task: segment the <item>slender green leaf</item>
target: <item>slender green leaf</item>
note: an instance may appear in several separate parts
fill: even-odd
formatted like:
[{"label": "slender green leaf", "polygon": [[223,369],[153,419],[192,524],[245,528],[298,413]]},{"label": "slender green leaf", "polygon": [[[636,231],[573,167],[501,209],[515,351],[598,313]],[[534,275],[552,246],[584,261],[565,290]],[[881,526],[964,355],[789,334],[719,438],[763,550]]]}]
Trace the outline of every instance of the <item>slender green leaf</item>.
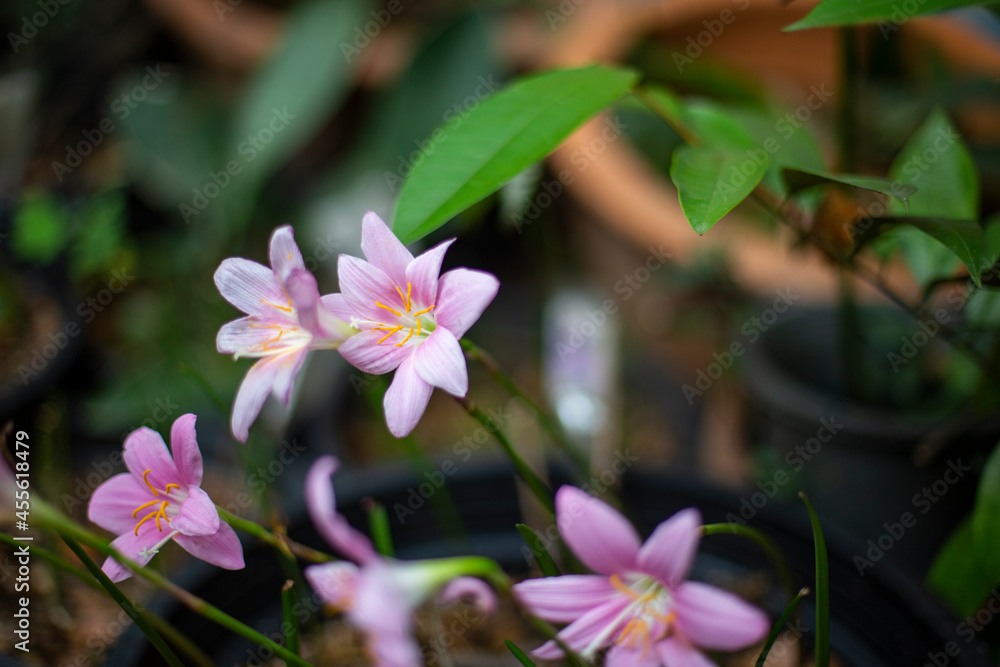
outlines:
[{"label": "slender green leaf", "polygon": [[282,43],[276,53],[262,65],[249,83],[239,106],[232,128],[229,150],[236,151],[229,159],[238,159],[242,164],[242,175],[236,181],[241,188],[254,186],[311,138],[336,108],[348,88],[354,55],[355,27],[365,23],[369,6],[367,2],[341,2],[334,0],[310,0],[297,4],[290,14]]},{"label": "slender green leaf", "polygon": [[796,168],[787,168],[782,171],[783,176],[791,194],[813,186],[828,184],[839,184],[868,190],[892,196],[905,203],[918,189],[900,182],[887,179],[850,174],[834,174],[821,171],[815,171]]},{"label": "slender green leaf", "polygon": [[984,224],[983,253],[982,270],[985,271],[994,265],[1000,258],[1000,215],[995,214],[986,220]]},{"label": "slender green leaf", "polygon": [[375,501],[367,501],[365,507],[368,515],[369,525],[373,540],[377,551],[384,556],[393,557],[395,554],[389,524],[387,512],[383,504]]},{"label": "slender green leaf", "polygon": [[543,575],[547,577],[550,576],[557,576],[561,574],[560,570],[540,539],[533,529],[525,524],[517,524],[516,527],[535,558]]},{"label": "slender green leaf", "polygon": [[763,161],[758,161],[749,156],[718,149],[684,146],[675,151],[671,165],[670,176],[678,191],[681,206],[692,228],[699,234],[703,234],[750,194],[765,174],[769,162],[765,155]]},{"label": "slender green leaf", "polygon": [[962,616],[966,616],[975,612],[999,580],[990,574],[991,567],[986,563],[996,558],[996,552],[984,555],[980,551],[974,536],[973,519],[969,518],[963,521],[940,550],[931,567],[927,577],[928,586],[945,598],[956,612]]},{"label": "slender green leaf", "polygon": [[1000,490],[1000,447],[995,447],[987,461],[978,484],[976,500],[972,518],[973,539],[975,548],[994,582],[1000,581],[1000,561],[996,558],[1000,551]]},{"label": "slender green leaf", "polygon": [[772,628],[768,636],[755,664],[755,667],[763,667],[774,644],[802,599],[809,594],[809,589],[803,588],[798,593],[789,603],[777,621]]},{"label": "slender green leaf", "polygon": [[297,601],[293,581],[288,579],[282,588],[281,593],[285,633],[285,645],[287,649],[296,655],[300,655],[300,628],[298,616],[295,612]]},{"label": "slender green leaf", "polygon": [[491,96],[478,106],[449,120],[445,126],[435,131],[431,145],[416,162],[402,190],[395,214],[394,232],[405,243],[412,242],[435,230],[457,214],[496,191],[528,166],[542,159],[588,119],[628,92],[636,82],[638,76],[630,70],[590,67],[581,69],[553,71],[522,79]]},{"label": "slender green leaf", "polygon": [[816,618],[814,667],[828,667],[830,658],[830,621],[829,598],[829,572],[828,557],[824,534],[818,517],[810,502],[804,493],[799,494],[809,514],[814,538],[815,560],[815,590],[816,594],[815,613]]},{"label": "slender green leaf", "polygon": [[503,640],[509,650],[524,667],[535,667],[535,663],[517,646],[509,640]]},{"label": "slender green leaf", "polygon": [[856,25],[867,23],[879,22],[885,35],[889,34],[903,23],[913,17],[960,7],[985,4],[982,0],[923,0],[919,3],[913,3],[915,10],[905,12],[899,0],[825,0],[820,3],[803,19],[790,26],[785,30],[798,30],[818,27]]}]

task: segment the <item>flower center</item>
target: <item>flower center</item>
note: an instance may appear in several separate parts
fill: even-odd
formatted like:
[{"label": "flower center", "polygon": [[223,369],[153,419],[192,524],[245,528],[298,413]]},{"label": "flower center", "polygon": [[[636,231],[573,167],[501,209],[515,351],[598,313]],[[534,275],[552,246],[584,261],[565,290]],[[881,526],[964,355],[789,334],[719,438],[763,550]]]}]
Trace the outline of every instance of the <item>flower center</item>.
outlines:
[{"label": "flower center", "polygon": [[[376,344],[380,344],[387,341],[397,333],[404,334],[403,339],[393,343],[396,347],[401,347],[414,337],[426,337],[437,326],[431,312],[436,306],[432,304],[428,307],[414,311],[414,305],[412,297],[412,283],[408,281],[405,295],[400,287],[396,286],[402,305],[401,311],[376,301],[376,306],[394,315],[395,319],[391,323],[381,322],[372,327],[374,331],[386,332]],[[422,318],[427,320],[426,326]]]},{"label": "flower center", "polygon": [[[186,497],[179,484],[169,482],[163,490],[157,490],[148,479],[151,469],[146,469],[143,474],[143,480],[155,498],[135,508],[132,514],[138,521],[134,530],[136,537],[141,526],[148,521],[155,521],[158,531],[163,532],[161,520],[165,520],[169,524],[172,516],[176,516],[179,509],[170,505],[175,504],[179,505]],[[139,513],[149,508],[148,513],[139,520]],[[172,493],[171,489],[176,489]],[[176,503],[171,503],[172,499]]]},{"label": "flower center", "polygon": [[677,615],[672,610],[672,597],[668,589],[655,578],[644,575],[639,576],[626,585],[616,573],[610,577],[610,583],[620,592],[632,600],[620,616],[621,620],[628,619],[623,629],[613,641],[618,644],[632,650],[641,645],[643,657],[647,656],[653,643],[665,637]]}]

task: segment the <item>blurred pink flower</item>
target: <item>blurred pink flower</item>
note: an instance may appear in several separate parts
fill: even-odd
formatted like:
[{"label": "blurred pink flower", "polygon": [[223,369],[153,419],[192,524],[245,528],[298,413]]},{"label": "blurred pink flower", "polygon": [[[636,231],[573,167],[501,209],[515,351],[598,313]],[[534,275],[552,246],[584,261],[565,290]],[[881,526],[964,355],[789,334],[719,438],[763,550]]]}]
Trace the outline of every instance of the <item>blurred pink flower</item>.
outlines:
[{"label": "blurred pink flower", "polygon": [[290,225],[275,229],[270,241],[270,268],[244,258],[230,258],[223,261],[214,275],[215,284],[224,298],[248,315],[223,325],[217,336],[217,351],[240,357],[261,358],[249,370],[237,393],[232,416],[232,432],[242,442],[246,442],[249,428],[258,415],[267,396],[272,393],[287,405],[290,400],[294,379],[310,349],[335,349],[354,332],[341,317],[352,315],[338,295],[320,296],[315,278],[305,267]]},{"label": "blurred pink flower", "polygon": [[[118,535],[111,545],[124,556],[144,565],[171,539],[194,556],[225,569],[240,569],[244,567],[242,545],[232,528],[220,519],[214,503],[200,486],[203,472],[203,463],[195,432],[196,415],[184,414],[175,421],[171,430],[172,457],[160,435],[151,429],[143,427],[131,433],[125,441],[123,457],[128,471],[110,478],[95,490],[89,502],[88,517],[92,522]],[[131,570],[109,557],[101,568],[114,582],[131,577]]]},{"label": "blurred pink flower", "polygon": [[[700,540],[701,515],[694,509],[685,509],[659,525],[643,545],[631,524],[612,507],[576,488],[563,485],[556,494],[556,513],[563,538],[583,563],[599,574],[591,575],[569,575],[530,580],[514,585],[514,595],[536,616],[556,623],[570,623],[557,634],[563,642],[589,660],[608,645],[607,667],[656,667],[710,667],[715,664],[698,649],[736,651],[763,640],[771,627],[766,614],[732,594],[703,583],[685,581]],[[550,641],[533,652],[539,659],[559,659],[564,654],[555,641]]]},{"label": "blurred pink flower", "polygon": [[362,332],[342,344],[339,351],[347,360],[364,372],[381,375],[396,369],[396,374],[385,396],[384,405],[388,429],[398,438],[411,432],[424,412],[434,387],[463,398],[468,390],[467,368],[459,340],[478,319],[497,293],[500,283],[492,274],[458,267],[439,276],[444,255],[454,239],[443,242],[415,258],[375,213],[369,212],[363,219],[361,247],[368,261],[345,255],[340,256],[338,267],[342,296],[356,316],[350,322]]},{"label": "blurred pink flower", "polygon": [[401,561],[379,555],[367,537],[350,526],[342,515],[337,513],[334,490],[330,478],[340,465],[333,456],[323,456],[310,469],[306,482],[307,505],[314,524],[326,540],[340,553],[355,562],[341,561],[309,566],[305,571],[305,577],[324,602],[347,614],[349,622],[366,633],[369,651],[376,667],[412,667],[423,663],[418,645],[412,636],[413,610],[444,586],[442,600],[446,602],[461,597],[471,599],[489,612],[495,607],[495,600],[489,587],[479,579],[461,576],[466,559],[460,558],[433,560]]}]

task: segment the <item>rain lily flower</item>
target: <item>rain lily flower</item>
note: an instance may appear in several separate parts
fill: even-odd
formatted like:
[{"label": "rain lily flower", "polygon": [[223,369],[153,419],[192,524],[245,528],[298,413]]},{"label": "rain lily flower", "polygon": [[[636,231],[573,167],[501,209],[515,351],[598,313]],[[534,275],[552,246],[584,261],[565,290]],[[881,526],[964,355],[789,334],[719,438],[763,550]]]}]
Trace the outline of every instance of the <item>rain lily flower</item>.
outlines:
[{"label": "rain lily flower", "polygon": [[350,317],[352,311],[343,310],[343,303],[334,295],[320,296],[315,278],[306,268],[289,225],[275,229],[270,241],[270,268],[244,258],[230,258],[223,261],[214,275],[215,284],[224,298],[247,315],[224,325],[217,335],[217,351],[240,357],[260,358],[248,372],[237,394],[232,415],[232,432],[242,443],[247,440],[249,427],[256,418],[267,396],[272,393],[287,405],[290,399],[295,377],[311,349],[335,349],[354,332],[338,315]]},{"label": "rain lily flower", "polygon": [[341,561],[309,566],[304,576],[326,604],[346,613],[349,622],[366,633],[371,657],[377,667],[410,667],[423,663],[418,645],[412,636],[413,610],[444,586],[441,599],[447,601],[459,598],[469,598],[490,612],[496,603],[492,592],[481,580],[460,575],[474,571],[484,573],[497,568],[492,561],[476,557],[410,561],[402,561],[381,556],[367,537],[350,526],[336,510],[334,490],[330,478],[339,466],[337,459],[326,455],[315,462],[307,475],[306,486],[307,505],[314,524],[327,541],[340,553],[355,562]]},{"label": "rain lily flower", "polygon": [[[514,595],[538,617],[557,623],[570,623],[557,634],[566,645],[590,661],[602,649],[609,646],[606,663],[609,667],[641,666],[646,667],[710,667],[714,664],[699,649],[735,651],[762,641],[771,627],[766,614],[732,594],[700,582],[685,581],[700,540],[701,515],[695,509],[685,509],[659,525],[643,545],[631,524],[612,507],[574,487],[562,486],[556,494],[556,512],[562,536],[581,561],[598,574],[558,576],[527,581],[514,585]],[[550,641],[533,652],[539,659],[558,659],[564,654],[555,641]]]},{"label": "rain lily flower", "polygon": [[365,373],[383,374],[396,369],[396,374],[385,396],[384,405],[388,429],[398,438],[411,432],[424,412],[435,386],[457,397],[464,397],[468,389],[468,372],[459,340],[478,319],[497,293],[499,282],[492,274],[458,267],[439,276],[444,255],[454,239],[443,242],[415,258],[375,213],[369,212],[363,219],[361,247],[368,261],[345,255],[340,256],[338,266],[342,296],[355,315],[350,321],[361,332],[340,346],[341,355]]},{"label": "rain lily flower", "polygon": [[[88,517],[94,523],[118,535],[110,545],[125,556],[144,566],[169,540],[173,540],[194,556],[225,569],[240,569],[244,567],[242,545],[232,528],[220,519],[216,507],[206,492],[200,488],[203,471],[203,463],[195,432],[196,415],[184,414],[175,421],[171,430],[172,457],[160,435],[146,426],[132,432],[125,441],[123,457],[128,471],[110,478],[94,491],[88,509]],[[131,570],[109,557],[102,568],[112,581],[120,581],[131,576]]]}]

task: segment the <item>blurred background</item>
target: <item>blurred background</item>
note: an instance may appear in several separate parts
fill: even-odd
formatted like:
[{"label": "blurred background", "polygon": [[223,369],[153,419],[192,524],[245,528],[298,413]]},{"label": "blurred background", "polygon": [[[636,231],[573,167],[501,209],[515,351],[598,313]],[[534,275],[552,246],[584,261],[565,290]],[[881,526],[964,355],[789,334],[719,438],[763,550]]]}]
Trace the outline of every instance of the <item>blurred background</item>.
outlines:
[{"label": "blurred background", "polygon": [[[816,3],[767,0],[389,0],[10,0],[0,8],[4,39],[0,70],[0,422],[32,434],[34,485],[80,519],[92,488],[121,468],[113,456],[128,433],[144,424],[165,434],[176,416],[196,412],[201,449],[212,459],[209,486],[223,505],[255,481],[243,471],[274,459],[277,443],[305,449],[307,458],[333,451],[353,464],[398,464],[410,455],[384,429],[379,398],[385,380],[352,372],[335,353],[312,353],[288,409],[270,400],[244,449],[231,436],[228,423],[233,397],[249,364],[215,352],[218,327],[239,315],[216,291],[211,276],[225,257],[241,256],[265,263],[270,231],[289,223],[323,293],[336,292],[336,257],[359,253],[360,219],[370,209],[389,221],[406,175],[436,141],[435,129],[454,125],[512,78],[541,69],[598,63],[634,66],[650,81],[735,109],[753,136],[833,164],[843,97],[852,98],[852,163],[859,172],[885,175],[900,148],[935,107],[947,112],[968,146],[981,184],[980,220],[1000,209],[1000,22],[983,8],[856,29],[851,77],[844,77],[844,35],[834,29],[782,33]],[[775,472],[792,468],[771,427],[753,422],[769,406],[766,387],[748,391],[745,364],[771,325],[836,301],[842,278],[825,255],[810,249],[749,202],[702,238],[690,230],[668,177],[671,155],[682,138],[634,99],[628,98],[572,136],[558,151],[421,242],[425,246],[458,235],[445,264],[493,271],[503,284],[495,302],[469,334],[535,396],[545,398],[599,471],[627,448],[647,467],[693,472],[738,492],[770,488]],[[544,438],[527,414],[472,364],[471,396],[480,406],[510,413],[509,431],[535,461],[544,460]],[[433,456],[450,453],[470,430],[466,415],[438,391],[415,436]],[[879,393],[885,407],[927,410],[911,377],[897,377]],[[920,294],[921,284],[901,262],[885,261],[882,276],[905,295]],[[935,405],[946,412],[969,400],[967,392],[930,383]],[[809,348],[790,363],[799,369],[823,364],[827,353]],[[55,661],[70,641],[56,618],[50,659]],[[911,566],[921,573],[933,553],[915,545]],[[971,483],[948,498],[966,509],[975,490]],[[856,285],[861,301],[879,302],[870,285]],[[998,313],[979,307],[988,324]],[[807,424],[801,443],[820,427]]]}]

